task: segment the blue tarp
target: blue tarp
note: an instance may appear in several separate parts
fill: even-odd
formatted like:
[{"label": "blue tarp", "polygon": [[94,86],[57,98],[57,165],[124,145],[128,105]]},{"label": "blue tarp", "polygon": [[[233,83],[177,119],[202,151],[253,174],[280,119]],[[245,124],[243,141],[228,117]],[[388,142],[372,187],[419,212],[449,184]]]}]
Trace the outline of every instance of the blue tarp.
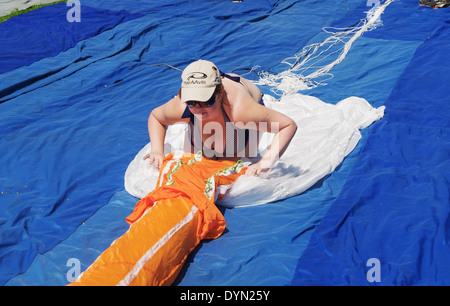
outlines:
[{"label": "blue tarp", "polygon": [[[347,285],[361,285],[368,284],[366,273],[372,265],[367,266],[368,259],[377,258],[380,263],[381,285],[450,285],[450,264],[447,259],[450,253],[449,192],[450,167],[449,92],[447,81],[450,70],[450,60],[447,53],[450,47],[449,16],[448,11],[416,10],[410,5],[404,8],[414,12],[410,18],[410,32],[403,28],[400,38],[404,40],[422,39],[422,43],[416,50],[408,65],[399,77],[385,104],[388,110],[381,124],[375,125],[368,136],[369,140],[363,149],[341,194],[324,217],[317,231],[313,234],[308,247],[299,260],[292,284]],[[383,23],[390,24],[402,10],[394,5],[383,17]],[[382,33],[373,32],[379,39]],[[396,32],[391,25],[391,31]]]},{"label": "blue tarp", "polygon": [[[179,71],[151,64],[167,63],[181,69],[199,57],[214,61],[222,71],[243,73],[254,67],[279,72],[287,68],[279,63],[310,43],[324,40],[323,26],[348,27],[365,17],[366,1],[246,1],[239,3],[228,1],[120,1],[101,0],[81,5],[81,23],[68,23],[65,17],[69,8],[64,4],[48,6],[1,23],[0,78],[0,253],[0,285],[66,285],[69,258],[78,258],[84,270],[115,239],[127,230],[126,218],[138,200],[124,191],[123,180],[127,165],[148,141],[146,122],[150,111],[176,94],[180,81]],[[450,63],[446,53],[450,42],[449,9],[435,10],[419,6],[418,1],[392,2],[381,17],[383,26],[365,34],[355,42],[344,61],[332,70],[334,77],[324,85],[302,93],[315,96],[331,104],[350,96],[364,97],[375,107],[386,105],[386,117],[362,131],[363,137],[357,147],[334,172],[301,195],[262,206],[223,210],[228,229],[220,239],[203,242],[191,255],[176,283],[180,285],[346,285],[449,284],[449,175],[448,78]],[[368,282],[369,258],[380,260],[381,282]],[[270,94],[269,88],[260,88]]]},{"label": "blue tarp", "polygon": [[0,51],[0,74],[35,62],[44,58],[54,56],[73,47],[80,41],[99,34],[104,31],[113,28],[117,25],[128,20],[143,16],[139,14],[131,14],[124,10],[118,11],[113,11],[83,6],[82,15],[83,22],[63,22],[66,20],[67,12],[71,7],[66,7],[65,3],[54,5],[42,9],[29,12],[26,16],[19,16],[0,24],[0,44],[2,47]]}]

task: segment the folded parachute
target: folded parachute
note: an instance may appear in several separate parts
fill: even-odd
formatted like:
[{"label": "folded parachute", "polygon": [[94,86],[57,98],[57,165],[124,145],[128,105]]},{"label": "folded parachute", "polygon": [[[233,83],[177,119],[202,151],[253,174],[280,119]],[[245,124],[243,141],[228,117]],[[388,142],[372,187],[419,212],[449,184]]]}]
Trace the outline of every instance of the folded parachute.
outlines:
[{"label": "folded parachute", "polygon": [[179,151],[169,154],[164,160],[156,188],[137,203],[132,214],[125,219],[131,224],[129,230],[119,238],[95,260],[93,264],[70,285],[171,285],[177,276],[189,254],[199,243],[203,239],[215,239],[221,235],[226,226],[225,219],[214,203],[245,170],[242,161],[235,162],[229,161],[213,161],[202,157],[201,151],[195,155]]}]

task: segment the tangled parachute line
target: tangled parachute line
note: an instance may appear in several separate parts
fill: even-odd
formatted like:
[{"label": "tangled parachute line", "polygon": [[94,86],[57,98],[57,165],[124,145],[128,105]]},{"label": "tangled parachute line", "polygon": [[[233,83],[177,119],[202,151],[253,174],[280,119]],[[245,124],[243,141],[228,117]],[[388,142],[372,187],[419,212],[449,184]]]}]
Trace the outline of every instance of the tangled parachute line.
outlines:
[{"label": "tangled parachute line", "polygon": [[[380,17],[387,6],[397,0],[388,0],[380,6],[379,1],[373,1],[375,5],[367,13],[366,17],[358,22],[355,26],[347,28],[323,28],[323,32],[333,34],[320,43],[314,43],[303,48],[302,51],[289,58],[284,59],[281,63],[289,65],[291,67],[280,73],[276,74],[266,71],[257,72],[259,79],[255,84],[260,85],[267,85],[271,87],[271,91],[279,96],[289,95],[300,91],[314,88],[334,77],[329,71],[344,60],[354,41],[361,36],[365,32],[370,31],[382,25]],[[257,69],[258,66],[252,68],[251,72]]]}]

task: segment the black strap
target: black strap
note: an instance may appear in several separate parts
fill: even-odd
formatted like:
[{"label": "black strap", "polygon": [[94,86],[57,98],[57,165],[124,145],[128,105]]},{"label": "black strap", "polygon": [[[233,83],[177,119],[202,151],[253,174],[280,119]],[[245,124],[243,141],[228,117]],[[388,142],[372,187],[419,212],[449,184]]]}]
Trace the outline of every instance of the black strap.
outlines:
[{"label": "black strap", "polygon": [[231,80],[236,82],[240,82],[240,77],[238,76],[232,76],[225,73],[221,71],[219,71],[221,76],[224,77],[225,77]]}]

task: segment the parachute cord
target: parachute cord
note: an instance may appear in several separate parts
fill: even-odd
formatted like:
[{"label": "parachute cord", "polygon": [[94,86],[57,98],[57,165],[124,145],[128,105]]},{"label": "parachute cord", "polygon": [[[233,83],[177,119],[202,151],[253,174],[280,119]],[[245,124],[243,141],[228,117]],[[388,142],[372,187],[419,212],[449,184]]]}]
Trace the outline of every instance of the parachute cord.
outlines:
[{"label": "parachute cord", "polygon": [[184,71],[180,69],[175,67],[168,64],[162,63],[159,63],[155,64],[151,64],[151,66],[167,66],[167,67],[180,71],[180,72]]},{"label": "parachute cord", "polygon": [[[393,2],[398,0],[387,0],[384,4],[374,7],[367,12],[366,18],[362,19],[354,25],[346,28],[323,28],[323,32],[333,34],[321,42],[312,44],[305,47],[298,53],[291,57],[285,59],[280,63],[289,65],[289,69],[277,74],[266,71],[262,71],[258,72],[259,80],[253,83],[259,85],[267,85],[271,87],[271,91],[280,96],[292,94],[302,90],[306,90],[314,88],[320,85],[326,85],[324,82],[329,80],[334,77],[330,72],[332,68],[342,62],[347,55],[353,43],[366,32],[374,29],[383,24],[379,18],[386,8]],[[336,54],[339,54],[336,59],[327,64],[323,64],[326,60],[330,61],[330,58]],[[335,47],[338,45],[344,45],[340,47]],[[252,71],[258,67],[259,66],[255,66]]]}]

